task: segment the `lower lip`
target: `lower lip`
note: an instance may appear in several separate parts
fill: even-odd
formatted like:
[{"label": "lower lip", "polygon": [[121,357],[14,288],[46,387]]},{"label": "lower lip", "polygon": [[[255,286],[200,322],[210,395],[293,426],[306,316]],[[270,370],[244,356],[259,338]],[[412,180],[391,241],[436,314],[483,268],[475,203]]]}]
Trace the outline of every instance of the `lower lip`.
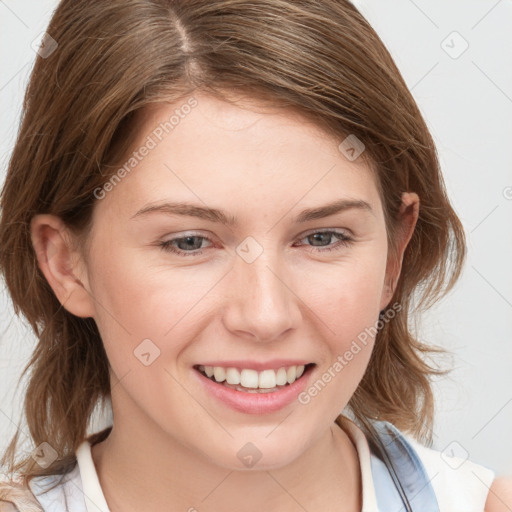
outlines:
[{"label": "lower lip", "polygon": [[312,366],[307,368],[301,377],[293,383],[277,391],[266,393],[252,393],[236,390],[215,382],[208,378],[195,368],[194,371],[199,377],[208,392],[208,393],[234,410],[248,414],[266,414],[278,411],[283,408],[292,403],[305,388],[314,367]]}]

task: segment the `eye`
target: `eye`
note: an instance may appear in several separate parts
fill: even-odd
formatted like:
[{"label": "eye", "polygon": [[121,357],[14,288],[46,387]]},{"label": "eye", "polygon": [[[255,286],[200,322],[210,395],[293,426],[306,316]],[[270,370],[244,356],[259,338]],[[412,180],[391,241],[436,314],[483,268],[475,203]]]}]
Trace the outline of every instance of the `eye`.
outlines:
[{"label": "eye", "polygon": [[[325,252],[333,250],[337,250],[350,245],[353,243],[353,239],[344,233],[336,230],[324,230],[310,233],[300,240],[308,240],[308,242],[313,242],[314,252]],[[178,237],[163,241],[158,244],[164,251],[174,253],[183,256],[198,256],[203,253],[202,249],[207,248],[202,245],[204,241],[212,242],[208,237],[192,234],[182,237]],[[339,240],[334,244],[330,243],[334,235]]]},{"label": "eye", "polygon": [[[340,231],[334,230],[325,230],[321,231],[316,231],[311,233],[307,235],[303,238],[301,240],[313,241],[315,244],[319,241],[319,245],[313,245],[313,247],[321,247],[321,248],[313,250],[313,252],[324,252],[333,250],[337,250],[350,245],[354,242],[353,238]],[[329,248],[329,243],[332,239],[334,235],[339,241],[330,247]],[[327,242],[327,244],[322,244],[322,242]]]},{"label": "eye", "polygon": [[209,238],[202,236],[192,234],[184,237],[179,237],[160,242],[158,245],[165,251],[184,256],[197,256],[202,254],[201,246],[203,241],[211,241]]}]

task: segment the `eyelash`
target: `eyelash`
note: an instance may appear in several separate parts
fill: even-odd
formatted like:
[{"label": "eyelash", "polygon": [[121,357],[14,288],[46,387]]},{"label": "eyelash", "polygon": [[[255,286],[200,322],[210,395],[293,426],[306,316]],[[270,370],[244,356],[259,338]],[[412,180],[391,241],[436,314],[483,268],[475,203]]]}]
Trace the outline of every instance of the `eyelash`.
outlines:
[{"label": "eyelash", "polygon": [[[320,252],[318,253],[328,252],[334,250],[339,250],[344,247],[350,246],[354,241],[353,239],[342,232],[333,230],[323,230],[315,231],[305,235],[301,240],[310,236],[321,233],[325,233],[334,235],[340,238],[337,244],[331,247],[317,248],[311,252]],[[187,236],[174,238],[169,240],[163,241],[158,244],[164,251],[174,253],[184,257],[191,256],[199,256],[204,252],[200,249],[194,249],[198,252],[186,251],[178,249],[172,245],[174,242],[188,238],[198,238],[211,241],[208,237],[192,234]]]}]

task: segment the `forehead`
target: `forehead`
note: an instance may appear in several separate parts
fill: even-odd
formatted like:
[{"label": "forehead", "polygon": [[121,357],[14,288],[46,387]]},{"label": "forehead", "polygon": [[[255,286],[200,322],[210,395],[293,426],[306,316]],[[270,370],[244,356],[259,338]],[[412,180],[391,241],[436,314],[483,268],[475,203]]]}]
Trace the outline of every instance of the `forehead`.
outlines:
[{"label": "forehead", "polygon": [[[226,143],[239,142],[236,146],[231,148],[232,152],[243,150],[249,152],[256,149],[262,151],[276,147],[295,149],[298,153],[301,147],[312,149],[318,154],[327,152],[336,157],[340,155],[339,144],[346,136],[336,136],[328,133],[298,111],[290,107],[270,107],[268,103],[258,99],[244,96],[230,96],[230,103],[198,91],[192,96],[170,103],[158,103],[149,105],[139,112],[138,129],[140,143],[148,135],[163,129],[165,133],[155,137],[160,140],[167,141],[168,145],[179,142],[198,147],[208,142],[213,138],[218,142],[221,137]],[[194,105],[191,109],[188,105],[193,97]],[[353,165],[361,165],[363,158]]]},{"label": "forehead", "polygon": [[288,109],[271,108],[257,100],[244,97],[236,98],[236,105],[199,93],[194,93],[195,104],[190,102],[190,97],[171,103],[152,104],[140,116],[133,151],[141,153],[141,148],[151,146],[138,161],[127,177],[115,187],[115,195],[123,195],[123,203],[139,209],[147,201],[162,199],[190,200],[221,204],[238,202],[256,208],[258,204],[274,203],[291,205],[300,202],[302,207],[347,197],[363,199],[379,207],[380,203],[374,172],[361,157],[351,162],[339,148],[341,142],[296,112]]}]

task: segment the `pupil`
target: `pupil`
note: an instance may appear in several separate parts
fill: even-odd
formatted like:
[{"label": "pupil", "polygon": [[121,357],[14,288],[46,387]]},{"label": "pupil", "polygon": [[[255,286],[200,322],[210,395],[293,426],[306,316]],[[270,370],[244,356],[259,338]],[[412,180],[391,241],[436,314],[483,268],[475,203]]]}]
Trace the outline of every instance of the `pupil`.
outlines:
[{"label": "pupil", "polygon": [[309,238],[312,238],[316,241],[322,241],[322,238],[320,237],[326,237],[324,241],[325,241],[328,243],[331,237],[331,234],[329,233],[316,233],[314,234],[309,236]]},{"label": "pupil", "polygon": [[199,246],[201,245],[200,237],[192,236],[188,236],[190,237],[185,237],[179,240],[178,243],[178,247],[180,244],[181,246],[184,241],[184,246],[178,248],[183,249],[191,249],[189,248],[196,249],[200,247],[193,247],[195,246],[193,245],[198,245],[197,243],[195,244],[193,243],[194,239],[199,240]]}]

